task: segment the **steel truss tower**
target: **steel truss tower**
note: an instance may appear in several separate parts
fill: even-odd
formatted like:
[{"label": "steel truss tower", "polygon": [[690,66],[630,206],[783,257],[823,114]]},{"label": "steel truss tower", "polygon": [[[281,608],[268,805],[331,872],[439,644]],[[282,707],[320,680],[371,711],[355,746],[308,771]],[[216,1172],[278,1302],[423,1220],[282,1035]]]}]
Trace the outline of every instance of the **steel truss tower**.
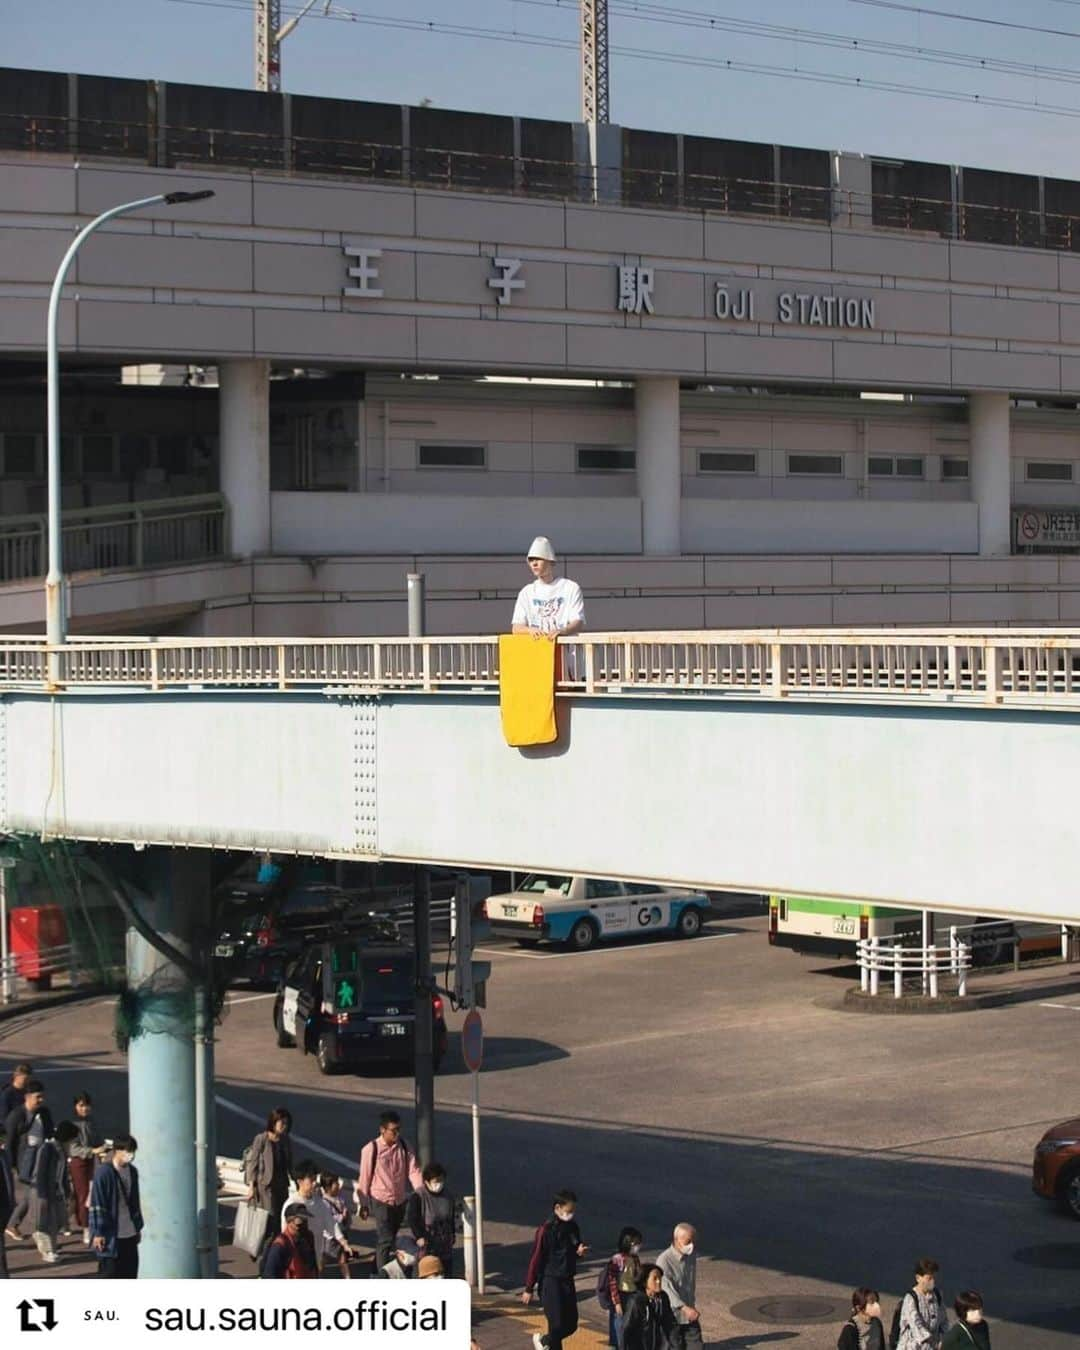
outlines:
[{"label": "steel truss tower", "polygon": [[581,0],[582,120],[587,124],[605,124],[609,122],[608,0]]}]

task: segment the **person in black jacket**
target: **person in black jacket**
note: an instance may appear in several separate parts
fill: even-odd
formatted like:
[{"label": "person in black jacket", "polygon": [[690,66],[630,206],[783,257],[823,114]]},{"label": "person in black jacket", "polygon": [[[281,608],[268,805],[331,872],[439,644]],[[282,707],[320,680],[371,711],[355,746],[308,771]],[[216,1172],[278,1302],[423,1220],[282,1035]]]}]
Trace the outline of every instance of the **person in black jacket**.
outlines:
[{"label": "person in black jacket", "polygon": [[868,1350],[886,1350],[886,1338],[881,1316],[881,1304],[878,1292],[868,1287],[861,1287],[854,1290],[852,1296],[852,1315],[842,1328],[837,1342],[838,1350],[859,1350],[863,1346]]},{"label": "person in black jacket", "polygon": [[459,1205],[454,1195],[446,1190],[446,1169],[441,1163],[434,1161],[427,1164],[422,1171],[423,1188],[407,1197],[405,1219],[423,1255],[434,1255],[440,1259],[445,1277],[452,1278],[455,1237],[458,1225]]},{"label": "person in black jacket", "polygon": [[9,1155],[16,1178],[17,1199],[15,1207],[5,1226],[6,1235],[14,1241],[21,1240],[20,1224],[27,1215],[32,1195],[32,1182],[37,1153],[45,1139],[54,1136],[53,1119],[46,1105],[43,1085],[39,1080],[31,1079],[26,1082],[24,1104],[10,1112],[4,1125]]},{"label": "person in black jacket", "polygon": [[582,1241],[576,1218],[577,1197],[573,1191],[566,1189],[556,1192],[553,1203],[554,1214],[537,1229],[522,1298],[522,1303],[529,1304],[537,1290],[548,1325],[547,1334],[535,1333],[533,1337],[534,1350],[562,1350],[564,1340],[572,1336],[578,1327],[578,1314],[575,1283],[578,1258],[586,1254],[589,1249]]},{"label": "person in black jacket", "polygon": [[642,1267],[638,1290],[630,1295],[624,1305],[621,1350],[668,1350],[675,1342],[677,1336],[675,1316],[668,1295],[662,1288],[663,1277],[660,1268],[654,1264],[646,1264]]}]

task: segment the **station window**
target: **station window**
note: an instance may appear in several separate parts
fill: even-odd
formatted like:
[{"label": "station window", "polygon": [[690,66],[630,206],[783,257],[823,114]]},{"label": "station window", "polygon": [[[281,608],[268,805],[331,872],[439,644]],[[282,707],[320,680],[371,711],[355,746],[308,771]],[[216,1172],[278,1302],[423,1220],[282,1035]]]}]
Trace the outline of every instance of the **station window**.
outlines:
[{"label": "station window", "polygon": [[633,473],[636,469],[636,451],[631,449],[603,446],[577,446],[576,451],[576,464],[578,472],[622,472]]},{"label": "station window", "polygon": [[698,473],[738,474],[753,475],[757,472],[756,453],[751,451],[715,451],[703,450],[698,452]]},{"label": "station window", "polygon": [[843,457],[839,455],[795,453],[789,453],[787,457],[787,471],[789,475],[810,475],[843,476]]},{"label": "station window", "polygon": [[1073,466],[1071,462],[1059,461],[1026,461],[1026,481],[1067,482],[1073,482]]},{"label": "station window", "polygon": [[38,473],[37,438],[33,433],[5,433],[3,437],[3,472],[6,477],[18,476],[25,477],[33,477]]},{"label": "station window", "polygon": [[418,448],[418,467],[424,469],[484,469],[486,465],[486,446],[471,444],[420,444]]},{"label": "station window", "polygon": [[941,463],[942,480],[967,480],[969,476],[969,460],[965,457],[943,457]]},{"label": "station window", "polygon": [[924,478],[924,459],[920,456],[907,456],[871,455],[868,459],[868,468],[869,476],[878,477]]}]

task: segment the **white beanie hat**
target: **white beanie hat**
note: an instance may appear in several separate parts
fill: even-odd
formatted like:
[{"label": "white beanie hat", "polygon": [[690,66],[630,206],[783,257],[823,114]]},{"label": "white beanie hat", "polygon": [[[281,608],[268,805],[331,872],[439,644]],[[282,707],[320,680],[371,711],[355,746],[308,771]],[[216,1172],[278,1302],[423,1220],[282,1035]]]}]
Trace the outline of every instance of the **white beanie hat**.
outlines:
[{"label": "white beanie hat", "polygon": [[527,553],[526,558],[540,558],[553,562],[557,560],[554,548],[550,540],[543,536],[538,536],[532,542]]}]

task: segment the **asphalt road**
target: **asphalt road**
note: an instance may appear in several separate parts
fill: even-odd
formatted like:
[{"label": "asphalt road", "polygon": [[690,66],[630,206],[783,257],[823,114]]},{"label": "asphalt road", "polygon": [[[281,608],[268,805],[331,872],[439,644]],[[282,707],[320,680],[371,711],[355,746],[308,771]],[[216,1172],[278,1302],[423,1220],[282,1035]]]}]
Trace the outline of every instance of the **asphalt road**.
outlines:
[{"label": "asphalt road", "polygon": [[[855,1285],[878,1285],[889,1316],[917,1255],[937,1256],[947,1297],[964,1286],[985,1292],[996,1350],[1074,1350],[1080,1343],[1080,1228],[1030,1193],[1031,1147],[1047,1125],[1080,1112],[1074,1042],[1080,1031],[1080,979],[1075,995],[952,1017],[860,1015],[838,1007],[852,972],[767,947],[762,917],[737,917],[713,923],[697,941],[638,943],[576,955],[493,944],[482,1102],[488,1268],[497,1287],[521,1286],[530,1232],[548,1214],[551,1191],[566,1184],[578,1190],[580,1223],[596,1258],[609,1252],[624,1222],[643,1229],[649,1254],[665,1246],[673,1222],[689,1218],[699,1229],[701,1305],[707,1342],[718,1350],[784,1343],[795,1350],[832,1348]],[[398,1106],[411,1127],[412,1082],[403,1076],[321,1078],[312,1059],[274,1047],[269,997],[237,989],[219,1035],[219,1151],[237,1156],[271,1105],[289,1104],[307,1150],[340,1165],[355,1158],[383,1105]],[[104,1000],[0,1025],[0,1071],[24,1055],[45,1067],[55,1101],[84,1085],[96,1094],[106,1126],[125,1124],[123,1059],[111,1047],[111,1004]],[[470,1190],[470,1085],[453,1039],[438,1086],[438,1148],[457,1190]],[[580,1280],[584,1300],[592,1304],[592,1266]],[[149,1141],[142,1142],[140,1167],[153,1166]]]}]

